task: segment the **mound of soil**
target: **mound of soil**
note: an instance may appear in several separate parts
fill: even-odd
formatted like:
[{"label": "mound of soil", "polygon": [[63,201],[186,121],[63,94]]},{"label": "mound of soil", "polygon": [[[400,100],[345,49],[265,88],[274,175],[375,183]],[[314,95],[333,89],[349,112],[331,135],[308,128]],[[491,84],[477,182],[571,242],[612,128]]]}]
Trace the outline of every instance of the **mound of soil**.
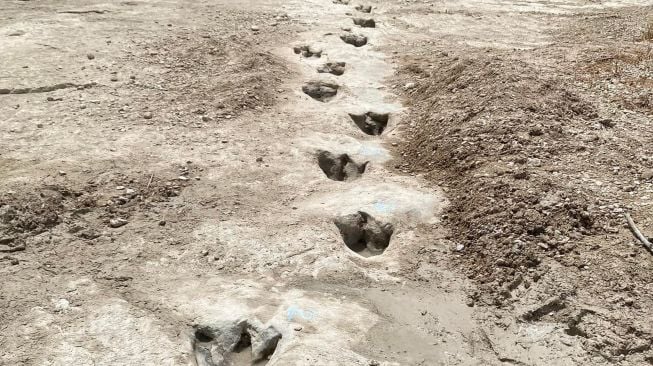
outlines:
[{"label": "mound of soil", "polygon": [[[587,89],[574,83],[565,68],[545,73],[527,61],[529,55],[512,52],[467,52],[458,57],[434,50],[427,56],[404,56],[399,74],[399,85],[404,85],[405,101],[411,108],[404,144],[400,145],[402,158],[395,167],[405,172],[421,173],[447,190],[451,203],[445,215],[455,256],[468,277],[476,281],[480,291],[472,296],[477,303],[513,310],[537,299],[556,298],[549,307],[546,301],[523,315],[522,321],[552,321],[569,324],[568,332],[587,338],[586,347],[612,360],[633,353],[645,360],[651,348],[641,346],[653,340],[653,328],[641,318],[641,310],[621,300],[637,298],[640,306],[650,308],[653,298],[641,291],[653,281],[653,271],[641,271],[642,266],[650,268],[652,256],[635,242],[625,226],[624,212],[634,212],[641,222],[651,210],[639,207],[633,192],[650,191],[652,181],[646,164],[648,148],[638,144],[638,132],[622,114],[607,112],[615,109],[603,97],[588,96]],[[614,271],[606,274],[607,263]],[[606,311],[596,311],[590,306],[597,306]],[[637,335],[630,335],[628,329],[636,330]]]}]

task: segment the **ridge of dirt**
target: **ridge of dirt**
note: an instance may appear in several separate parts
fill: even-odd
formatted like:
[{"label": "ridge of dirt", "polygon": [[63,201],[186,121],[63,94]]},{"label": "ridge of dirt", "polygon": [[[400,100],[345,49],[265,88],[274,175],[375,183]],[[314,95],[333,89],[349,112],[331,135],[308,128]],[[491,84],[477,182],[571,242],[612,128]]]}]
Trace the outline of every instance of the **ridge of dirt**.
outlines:
[{"label": "ridge of dirt", "polygon": [[[651,81],[649,44],[641,44],[635,24],[625,19],[643,19],[641,7],[590,17],[569,20],[570,26],[558,34],[561,43],[533,50],[462,49],[452,50],[425,42],[416,44],[418,51],[400,57],[397,84],[404,87],[405,102],[410,108],[404,133],[406,140],[399,148],[402,158],[395,163],[398,170],[418,173],[446,188],[451,204],[445,216],[454,259],[479,286],[471,301],[519,318],[523,322],[551,322],[566,325],[566,333],[578,336],[585,349],[610,361],[653,362],[651,317],[653,304],[650,288],[653,278],[651,255],[633,237],[625,225],[624,212],[631,212],[645,231],[651,233],[651,208],[640,200],[653,190],[652,151],[644,136],[651,136],[649,90],[636,89]],[[620,59],[620,82],[612,82],[610,62]],[[605,24],[603,17],[614,18],[611,37],[604,42]],[[573,48],[576,57],[564,60]]]}]

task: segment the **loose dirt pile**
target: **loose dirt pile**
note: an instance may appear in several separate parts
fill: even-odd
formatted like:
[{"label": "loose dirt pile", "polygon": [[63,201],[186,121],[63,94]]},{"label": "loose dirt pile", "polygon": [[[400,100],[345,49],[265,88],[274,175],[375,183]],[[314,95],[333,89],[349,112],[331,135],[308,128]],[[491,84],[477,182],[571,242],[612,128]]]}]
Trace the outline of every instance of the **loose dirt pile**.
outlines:
[{"label": "loose dirt pile", "polygon": [[[625,225],[624,212],[631,212],[646,232],[652,233],[650,199],[653,186],[649,146],[641,137],[650,135],[648,94],[631,87],[634,79],[641,85],[651,82],[649,68],[651,57],[641,53],[642,48],[649,47],[622,32],[624,47],[640,56],[615,56],[630,61],[619,70],[628,70],[630,77],[612,84],[593,48],[572,44],[525,51],[481,50],[466,49],[453,52],[435,48],[427,42],[419,46],[420,54],[403,57],[399,84],[405,87],[406,102],[411,108],[406,144],[400,149],[404,160],[395,167],[407,171],[424,173],[426,177],[448,188],[451,204],[446,217],[451,233],[453,251],[469,277],[481,285],[472,301],[514,311],[524,306],[534,306],[520,314],[523,321],[547,321],[567,324],[567,333],[581,337],[586,348],[611,360],[625,359],[653,362],[651,317],[653,272],[651,254],[635,241]],[[580,60],[561,61],[569,49],[582,49]],[[594,45],[602,43],[599,38],[585,34],[581,39],[591,38]],[[595,22],[589,29],[597,29],[602,22]]]}]

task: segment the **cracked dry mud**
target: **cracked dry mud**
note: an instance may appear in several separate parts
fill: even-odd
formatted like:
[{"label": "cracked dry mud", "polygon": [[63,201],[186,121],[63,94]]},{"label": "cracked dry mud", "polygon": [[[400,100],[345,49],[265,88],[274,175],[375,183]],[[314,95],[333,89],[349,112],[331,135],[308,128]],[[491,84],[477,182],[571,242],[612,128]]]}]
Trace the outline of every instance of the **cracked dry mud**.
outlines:
[{"label": "cracked dry mud", "polygon": [[653,258],[624,226],[623,213],[628,211],[645,234],[652,235],[651,104],[650,4],[632,1],[504,2],[297,0],[243,1],[104,1],[4,1],[0,21],[0,365],[196,365],[200,366],[373,365],[644,365],[653,363]]}]

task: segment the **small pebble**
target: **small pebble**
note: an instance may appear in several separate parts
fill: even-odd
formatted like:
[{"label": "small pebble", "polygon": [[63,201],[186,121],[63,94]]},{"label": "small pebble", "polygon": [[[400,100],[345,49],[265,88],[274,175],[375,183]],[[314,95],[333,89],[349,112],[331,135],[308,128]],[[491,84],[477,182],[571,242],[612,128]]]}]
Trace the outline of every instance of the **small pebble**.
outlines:
[{"label": "small pebble", "polygon": [[62,312],[67,310],[70,308],[70,304],[68,300],[64,299],[60,299],[55,303],[54,308],[55,308],[55,312]]},{"label": "small pebble", "polygon": [[143,113],[143,118],[146,119],[151,119],[153,118],[153,114],[150,112],[147,112]]},{"label": "small pebble", "polygon": [[95,58],[94,54],[90,53],[86,55],[88,56],[86,57],[90,60],[96,59]]},{"label": "small pebble", "polygon": [[123,226],[127,224],[129,222],[125,219],[119,218],[115,219],[111,219],[109,223],[109,226],[112,228],[118,228]]}]

